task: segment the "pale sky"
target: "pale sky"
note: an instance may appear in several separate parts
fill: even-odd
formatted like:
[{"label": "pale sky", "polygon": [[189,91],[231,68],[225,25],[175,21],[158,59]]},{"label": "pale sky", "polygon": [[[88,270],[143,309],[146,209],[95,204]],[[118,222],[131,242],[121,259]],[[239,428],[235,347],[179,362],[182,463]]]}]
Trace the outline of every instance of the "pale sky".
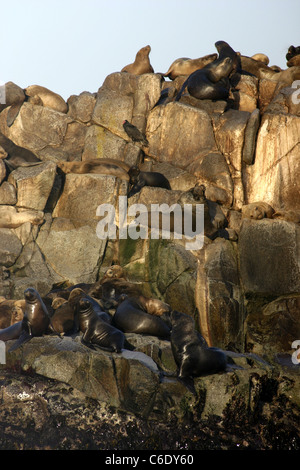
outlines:
[{"label": "pale sky", "polygon": [[149,43],[151,47],[150,60],[155,72],[166,72],[172,62],[179,57],[196,58],[216,52],[214,43],[219,40],[227,41],[233,49],[249,56],[259,52],[265,53],[270,58],[270,64],[286,68],[286,53],[289,45],[300,46],[300,0],[113,0],[0,0],[0,39],[1,55],[0,84],[11,80],[22,88],[35,84],[44,86],[68,99],[73,94],[79,94],[84,91],[96,92],[110,73],[119,71],[126,65],[133,62],[137,51]]}]

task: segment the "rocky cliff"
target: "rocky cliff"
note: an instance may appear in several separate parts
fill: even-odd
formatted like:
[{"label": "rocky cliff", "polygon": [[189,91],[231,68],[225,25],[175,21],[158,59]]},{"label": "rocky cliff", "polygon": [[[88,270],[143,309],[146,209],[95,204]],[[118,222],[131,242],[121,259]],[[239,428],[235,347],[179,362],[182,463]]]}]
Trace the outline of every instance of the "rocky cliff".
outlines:
[{"label": "rocky cliff", "polygon": [[[292,343],[300,337],[300,102],[295,97],[292,79],[236,73],[232,79],[229,98],[225,101],[198,100],[186,92],[178,103],[174,98],[184,82],[182,75],[169,82],[157,73],[138,75],[123,72],[110,74],[96,93],[83,92],[78,96],[71,96],[66,103],[56,94],[40,87],[23,90],[13,83],[6,84],[6,102],[0,114],[0,260],[1,276],[0,295],[7,299],[22,300],[24,288],[31,286],[44,296],[54,287],[96,282],[110,265],[117,261],[125,270],[130,280],[138,285],[146,295],[163,300],[173,308],[195,317],[195,324],[209,345],[218,347],[239,358],[228,373],[198,379],[198,400],[195,404],[182,385],[161,381],[158,371],[163,369],[161,356],[173,359],[171,353],[164,355],[169,346],[143,339],[142,353],[151,358],[151,365],[137,358],[83,352],[82,346],[69,339],[37,339],[24,346],[24,351],[8,359],[8,369],[27,370],[71,386],[86,397],[138,416],[163,419],[171,414],[180,419],[177,404],[186,401],[185,411],[203,418],[233,414],[233,406],[246,407],[250,414],[259,413],[261,403],[274,409],[283,398],[296,415],[299,407],[297,368],[290,360],[294,351]],[[212,237],[205,232],[203,247],[194,251],[186,249],[184,239],[100,239],[96,232],[98,222],[97,207],[102,204],[111,204],[117,209],[119,196],[126,196],[129,182],[126,168],[138,164],[143,171],[155,171],[167,176],[172,189],[145,187],[128,201],[128,209],[135,204],[175,204],[197,184],[203,183],[212,226],[217,234]],[[128,137],[121,123],[126,119],[146,134],[149,145],[143,148]],[[94,163],[108,160],[118,161],[119,171],[108,171]],[[168,363],[166,370],[174,372],[174,367]],[[3,395],[10,396],[6,384]],[[77,168],[70,163],[82,162]],[[92,161],[94,166],[82,166]],[[221,395],[218,400],[213,391]]]}]

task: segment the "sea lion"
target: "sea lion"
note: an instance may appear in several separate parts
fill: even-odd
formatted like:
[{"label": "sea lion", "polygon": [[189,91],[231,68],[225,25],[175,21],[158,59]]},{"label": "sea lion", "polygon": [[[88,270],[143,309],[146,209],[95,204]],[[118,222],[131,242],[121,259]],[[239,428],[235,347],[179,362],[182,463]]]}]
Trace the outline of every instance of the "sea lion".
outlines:
[{"label": "sea lion", "polygon": [[193,318],[187,314],[176,311],[172,311],[170,317],[172,326],[171,335],[171,346],[174,358],[178,368],[178,378],[183,379],[200,376],[206,374],[217,373],[226,369],[227,362],[226,355],[220,350],[216,348],[208,347],[205,340],[195,328]]},{"label": "sea lion", "polygon": [[256,220],[260,220],[264,218],[272,218],[273,215],[275,211],[274,210],[269,204],[261,201],[257,201],[259,202],[250,203],[242,206],[242,218],[248,218]]},{"label": "sea lion", "polygon": [[68,109],[68,105],[60,95],[52,91],[45,87],[37,85],[31,85],[24,90],[25,94],[27,98],[27,101],[35,105],[38,105],[46,107],[62,113],[67,113]]},{"label": "sea lion", "polygon": [[260,62],[264,63],[266,65],[270,64],[269,63],[269,57],[266,55],[262,53],[257,53],[253,55],[252,54],[251,58]]},{"label": "sea lion", "polygon": [[131,139],[134,142],[141,142],[144,146],[148,146],[149,144],[145,136],[137,127],[130,123],[126,120],[124,120],[123,123],[123,127],[126,133]]},{"label": "sea lion", "polygon": [[64,334],[72,332],[76,329],[75,326],[75,310],[74,306],[70,304],[67,300],[61,297],[55,297],[52,302],[52,307],[54,311],[51,316],[51,323],[55,331],[59,334]]},{"label": "sea lion", "polygon": [[170,66],[167,72],[163,76],[167,77],[173,80],[181,75],[189,75],[195,71],[202,68],[217,59],[217,54],[213,53],[196,59],[185,58],[180,58],[175,60]]},{"label": "sea lion", "polygon": [[15,300],[5,299],[5,297],[0,297],[0,329],[4,329],[22,320],[24,315],[25,308],[26,302],[23,300]]},{"label": "sea lion", "polygon": [[77,161],[70,162],[60,161],[57,162],[57,166],[66,174],[70,173],[83,174],[89,173],[96,174],[112,174],[119,177],[128,180],[127,173],[131,166],[123,162],[118,160],[110,159],[91,159],[93,160]]},{"label": "sea lion", "polygon": [[170,184],[167,178],[162,174],[158,172],[147,172],[141,171],[138,167],[134,166],[128,171],[129,179],[129,183],[132,187],[130,189],[128,193],[128,198],[139,192],[144,186],[159,187],[171,190]]},{"label": "sea lion", "polygon": [[288,67],[299,66],[300,66],[300,54],[293,56],[289,61],[288,59],[287,65]]},{"label": "sea lion", "polygon": [[241,60],[242,70],[250,74],[255,76],[259,79],[268,79],[273,81],[285,83],[286,85],[290,85],[295,80],[300,79],[300,66],[292,66],[284,70],[280,71],[274,69],[264,64],[249,57],[245,56],[241,56]]},{"label": "sea lion", "polygon": [[230,83],[228,77],[231,73],[234,65],[232,60],[229,56],[222,59],[217,59],[203,68],[192,73],[183,84],[181,89],[174,100],[179,101],[186,87],[191,96],[198,99],[225,100],[229,97]]},{"label": "sea lion", "polygon": [[19,338],[22,332],[22,321],[20,321],[8,327],[1,330],[0,331],[0,340],[5,342],[10,340],[14,340]]},{"label": "sea lion", "polygon": [[121,72],[125,72],[130,73],[136,75],[140,75],[148,73],[154,73],[154,70],[150,63],[149,56],[151,49],[150,45],[147,45],[139,50],[136,55],[134,62],[122,68]]},{"label": "sea lion", "polygon": [[275,219],[279,219],[284,220],[295,223],[300,224],[300,211],[294,210],[279,210],[272,214],[272,218]]},{"label": "sea lion", "polygon": [[132,333],[150,335],[168,339],[170,336],[170,328],[167,323],[157,316],[151,315],[143,310],[141,303],[139,303],[137,299],[124,295],[120,295],[119,304],[113,317],[113,324],[125,333]]},{"label": "sea lion", "polygon": [[235,51],[233,49],[228,43],[222,40],[220,40],[215,43],[215,46],[219,54],[218,58],[217,60],[221,61],[226,58],[230,58],[232,61],[232,65],[233,63],[232,69],[230,73],[230,75],[234,74],[235,72],[242,73],[241,60],[240,55]]},{"label": "sea lion", "polygon": [[83,334],[82,339],[82,343],[92,348],[96,346],[108,351],[120,353],[124,349],[125,337],[124,333],[112,325],[99,318],[88,298],[82,297],[79,301],[78,309],[79,325],[80,330]]},{"label": "sea lion", "polygon": [[44,220],[44,213],[41,211],[37,211],[29,209],[20,209],[13,206],[7,205],[2,205],[0,208],[0,228],[16,228],[25,223],[25,222],[29,222],[34,225],[40,225]]},{"label": "sea lion", "polygon": [[51,324],[50,317],[46,307],[38,292],[34,288],[30,287],[24,291],[24,295],[26,303],[25,311],[23,319],[21,323],[22,327],[21,333],[18,339],[8,351],[13,351],[20,347],[23,344],[31,340],[35,336],[41,336],[45,334]]},{"label": "sea lion", "polygon": [[286,59],[288,62],[291,58],[300,54],[300,46],[294,47],[296,46],[291,45],[288,50],[287,54],[286,55]]}]

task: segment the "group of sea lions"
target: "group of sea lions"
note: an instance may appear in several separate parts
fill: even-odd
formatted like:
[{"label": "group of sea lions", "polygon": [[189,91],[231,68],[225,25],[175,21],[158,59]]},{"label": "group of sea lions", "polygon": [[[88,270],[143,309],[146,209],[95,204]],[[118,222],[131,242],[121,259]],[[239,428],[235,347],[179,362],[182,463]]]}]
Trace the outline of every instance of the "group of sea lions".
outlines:
[{"label": "group of sea lions", "polygon": [[[224,41],[218,41],[214,44],[219,54],[213,53],[196,59],[192,59],[185,57],[177,59],[172,63],[166,73],[160,74],[174,81],[178,76],[188,76],[174,100],[179,101],[186,88],[190,95],[197,99],[224,100],[228,98],[231,86],[231,79],[235,73],[250,75],[257,77],[258,79],[265,78],[290,84],[295,80],[300,78],[300,46],[296,47],[290,46],[286,55],[288,69],[284,70],[277,66],[269,66],[269,59],[265,54],[259,53],[255,54],[250,57],[243,55],[239,52],[234,51],[230,45]],[[121,72],[129,72],[137,75],[154,72],[150,62],[149,56],[151,49],[149,45],[138,51],[134,63],[128,65],[121,70]]]},{"label": "group of sea lions", "polygon": [[[195,327],[194,320],[187,314],[171,310],[170,306],[158,299],[146,297],[142,293],[137,284],[131,282],[127,279],[124,269],[118,265],[114,265],[107,269],[103,277],[94,284],[80,284],[62,288],[56,287],[42,298],[35,288],[29,287],[24,291],[23,318],[0,330],[0,341],[16,340],[10,347],[9,352],[15,350],[33,338],[49,334],[60,335],[80,334],[82,343],[92,349],[100,348],[110,352],[121,353],[123,349],[135,349],[127,340],[125,334],[132,333],[155,336],[170,341],[175,361],[178,367],[178,378],[190,380],[194,377],[210,373],[214,373],[225,370],[227,363],[226,356],[221,350],[208,347],[205,341]],[[8,313],[0,309],[1,320]]]}]

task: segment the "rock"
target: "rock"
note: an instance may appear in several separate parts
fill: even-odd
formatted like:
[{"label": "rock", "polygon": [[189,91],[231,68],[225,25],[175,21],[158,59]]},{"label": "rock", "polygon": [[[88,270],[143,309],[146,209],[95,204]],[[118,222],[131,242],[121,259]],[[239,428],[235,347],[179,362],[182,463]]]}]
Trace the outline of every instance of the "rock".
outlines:
[{"label": "rock", "polygon": [[198,312],[198,323],[200,332],[210,346],[219,347],[225,349],[241,350],[243,341],[243,306],[241,302],[241,296],[237,254],[232,243],[222,238],[217,238],[214,242],[205,246],[198,255],[197,268],[197,280],[195,290],[195,301]]},{"label": "rock", "polygon": [[83,92],[78,95],[71,95],[67,101],[68,107],[68,114],[72,119],[77,120],[84,123],[88,123],[91,119],[96,101],[96,95],[89,92]]},{"label": "rock", "polygon": [[4,109],[10,106],[22,104],[25,100],[25,95],[23,89],[14,83],[10,81],[5,84],[5,103],[1,103],[0,106],[0,112]]},{"label": "rock", "polygon": [[17,201],[17,197],[16,190],[15,186],[10,183],[6,181],[5,181],[1,184],[0,189],[0,205],[15,205]]},{"label": "rock", "polygon": [[22,245],[19,239],[11,229],[5,228],[0,228],[0,265],[7,267],[12,266],[15,262],[20,254],[22,249]]},{"label": "rock", "polygon": [[2,183],[6,176],[6,168],[4,163],[2,159],[0,161],[0,186],[1,184]]},{"label": "rock", "polygon": [[14,185],[17,191],[17,206],[25,208],[43,211],[44,210],[48,199],[53,186],[56,172],[56,164],[52,162],[45,162],[40,165],[29,167],[21,167],[15,170],[9,175],[8,182]]},{"label": "rock", "polygon": [[254,164],[245,168],[244,181],[246,197],[248,203],[261,200],[273,206],[275,210],[283,209],[286,210],[292,209],[297,211],[300,207],[300,203],[298,183],[299,177],[299,156],[300,148],[299,144],[300,132],[300,117],[289,114],[263,114],[262,121],[258,132]]},{"label": "rock", "polygon": [[67,218],[76,221],[89,223],[99,220],[96,212],[99,205],[108,203],[114,206],[117,202],[118,195],[125,195],[127,191],[127,182],[110,175],[86,174],[80,174],[70,173],[66,175],[63,191],[53,212],[53,217]]},{"label": "rock", "polygon": [[295,292],[299,292],[300,287],[299,264],[299,226],[293,223],[280,220],[265,219],[257,220],[244,219],[241,227],[238,244],[239,248],[240,268],[241,280],[246,293],[250,293],[274,295],[281,295]]},{"label": "rock", "polygon": [[169,163],[176,162],[176,166],[180,168],[186,169],[196,158],[216,150],[216,146],[210,118],[207,112],[175,102],[162,107],[156,107],[150,112],[147,124],[147,136],[149,143],[149,147],[148,154],[159,161]]},{"label": "rock", "polygon": [[292,350],[292,344],[295,339],[300,337],[300,323],[298,314],[300,306],[300,294],[290,294],[281,296],[271,302],[264,304],[261,308],[257,307],[251,310],[246,318],[245,324],[246,332],[246,339],[248,346],[254,353],[271,357],[277,354]]},{"label": "rock", "polygon": [[242,173],[242,151],[244,143],[245,133],[246,127],[251,113],[244,111],[230,110],[213,120],[214,124],[214,131],[218,148],[219,150],[225,157],[230,170],[231,176],[233,183],[233,209],[241,209],[244,202],[244,193]]},{"label": "rock", "polygon": [[66,134],[68,125],[72,120],[64,114],[45,107],[32,105],[31,103],[25,102],[20,111],[12,126],[9,129],[6,124],[6,116],[7,110],[3,111],[0,116],[0,131],[17,146],[26,148],[32,152],[38,157],[42,157],[43,151],[47,148],[53,149],[61,145]]},{"label": "rock", "polygon": [[47,260],[47,266],[51,267],[59,278],[60,281],[66,280],[74,284],[82,282],[90,283],[95,282],[102,257],[105,249],[106,241],[98,238],[96,232],[96,223],[94,226],[85,224],[81,221],[80,226],[76,228],[70,219],[54,218],[53,223],[48,227],[41,231],[36,241],[44,258]]}]

